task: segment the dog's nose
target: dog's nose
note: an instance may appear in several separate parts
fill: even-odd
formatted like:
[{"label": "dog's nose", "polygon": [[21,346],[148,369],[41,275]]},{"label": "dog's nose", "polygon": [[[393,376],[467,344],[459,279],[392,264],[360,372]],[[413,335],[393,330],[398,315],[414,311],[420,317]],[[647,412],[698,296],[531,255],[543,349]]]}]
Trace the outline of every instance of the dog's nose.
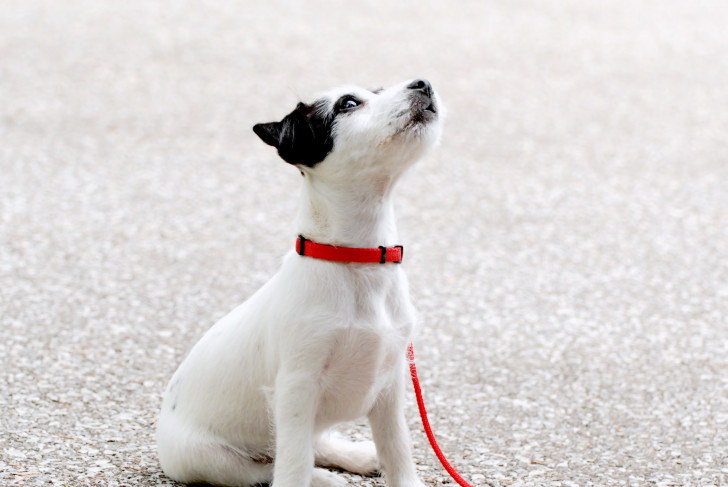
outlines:
[{"label": "dog's nose", "polygon": [[407,87],[409,89],[422,92],[429,97],[432,96],[432,87],[430,82],[424,79],[416,79],[410,83]]}]

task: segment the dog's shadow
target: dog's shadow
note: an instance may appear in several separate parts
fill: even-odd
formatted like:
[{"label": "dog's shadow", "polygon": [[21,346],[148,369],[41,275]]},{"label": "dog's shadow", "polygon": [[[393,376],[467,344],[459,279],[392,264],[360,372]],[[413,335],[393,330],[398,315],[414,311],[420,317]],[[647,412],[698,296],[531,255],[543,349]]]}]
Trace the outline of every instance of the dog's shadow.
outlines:
[{"label": "dog's shadow", "polygon": [[[188,487],[220,487],[220,486],[213,484],[206,483],[202,483],[179,484],[181,485],[185,485]],[[250,487],[270,487],[270,483],[259,483],[254,485]]]}]

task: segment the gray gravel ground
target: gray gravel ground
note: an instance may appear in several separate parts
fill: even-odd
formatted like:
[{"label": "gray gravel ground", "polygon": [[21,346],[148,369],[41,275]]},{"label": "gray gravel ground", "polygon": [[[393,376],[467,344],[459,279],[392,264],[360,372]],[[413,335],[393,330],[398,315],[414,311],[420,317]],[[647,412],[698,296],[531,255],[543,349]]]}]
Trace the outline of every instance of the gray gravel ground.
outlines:
[{"label": "gray gravel ground", "polygon": [[[296,101],[343,82],[375,87],[418,76],[429,77],[450,109],[443,144],[399,186],[398,207],[413,295],[423,318],[416,343],[421,378],[437,435],[453,463],[478,486],[728,486],[728,3],[723,1],[631,0],[400,2],[247,2],[29,0],[0,2],[0,485],[172,486],[159,469],[152,435],[165,383],[190,346],[215,321],[266,281],[290,246],[299,176],[251,133],[252,124],[282,117]],[[428,486],[449,482],[423,437],[412,398],[408,408],[418,466]],[[370,435],[363,422],[343,428],[352,438]],[[382,486],[381,480],[351,477],[352,484]]]}]

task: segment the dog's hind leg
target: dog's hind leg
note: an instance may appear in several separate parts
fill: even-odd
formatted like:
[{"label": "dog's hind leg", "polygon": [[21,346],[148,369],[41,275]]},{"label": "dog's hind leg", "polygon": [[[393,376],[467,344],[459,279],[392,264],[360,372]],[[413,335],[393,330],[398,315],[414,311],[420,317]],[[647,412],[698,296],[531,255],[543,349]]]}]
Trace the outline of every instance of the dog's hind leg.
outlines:
[{"label": "dog's hind leg", "polygon": [[185,483],[197,483],[204,482],[217,485],[236,487],[244,487],[270,483],[273,475],[273,459],[267,454],[253,453],[234,447],[211,435],[192,431],[168,417],[163,416],[160,421],[157,437],[159,458],[162,467],[166,475],[175,480]]},{"label": "dog's hind leg", "polygon": [[255,459],[233,447],[223,444],[208,443],[194,446],[189,450],[189,456],[181,462],[177,462],[178,469],[165,470],[169,476],[184,483],[197,482],[204,482],[216,485],[236,487],[246,487],[271,483],[273,470],[272,458],[266,457]]},{"label": "dog's hind leg", "polygon": [[354,442],[346,440],[339,434],[335,432],[325,432],[315,440],[315,461],[317,466],[338,468],[353,473],[364,476],[374,476],[379,474],[379,464],[374,443],[370,441]]}]

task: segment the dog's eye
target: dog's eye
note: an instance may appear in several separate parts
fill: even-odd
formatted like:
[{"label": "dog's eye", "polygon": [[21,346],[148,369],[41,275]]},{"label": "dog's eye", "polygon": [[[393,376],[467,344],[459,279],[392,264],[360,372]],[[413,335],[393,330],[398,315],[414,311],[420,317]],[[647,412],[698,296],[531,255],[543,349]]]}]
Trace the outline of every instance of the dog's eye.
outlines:
[{"label": "dog's eye", "polygon": [[338,111],[347,111],[351,110],[360,106],[362,102],[356,98],[350,95],[346,95],[338,100],[337,105]]}]

